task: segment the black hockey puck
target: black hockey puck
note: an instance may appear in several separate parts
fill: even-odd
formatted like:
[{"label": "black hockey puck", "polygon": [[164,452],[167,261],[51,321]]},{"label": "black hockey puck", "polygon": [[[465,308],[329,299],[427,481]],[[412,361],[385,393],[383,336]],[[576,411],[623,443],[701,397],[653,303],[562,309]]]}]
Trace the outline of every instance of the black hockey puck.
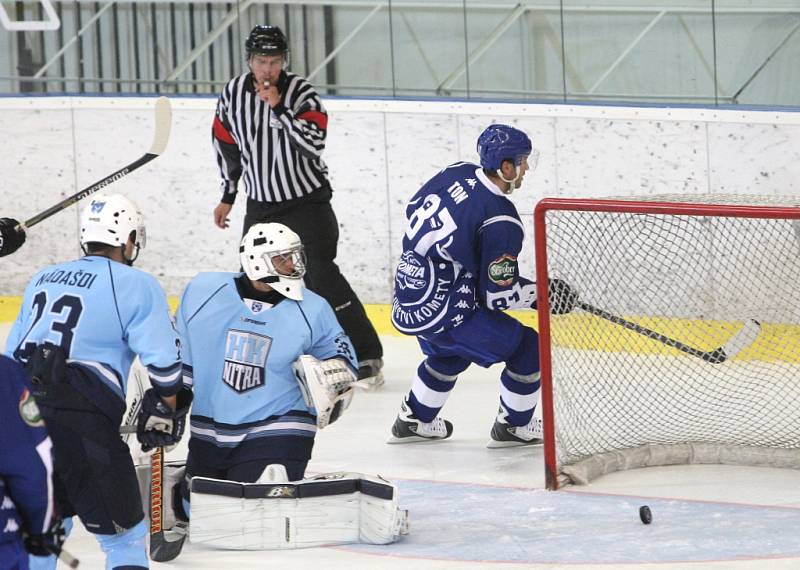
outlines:
[{"label": "black hockey puck", "polygon": [[650,509],[647,505],[639,507],[639,515],[642,523],[646,525],[651,524],[652,520],[652,513]]}]

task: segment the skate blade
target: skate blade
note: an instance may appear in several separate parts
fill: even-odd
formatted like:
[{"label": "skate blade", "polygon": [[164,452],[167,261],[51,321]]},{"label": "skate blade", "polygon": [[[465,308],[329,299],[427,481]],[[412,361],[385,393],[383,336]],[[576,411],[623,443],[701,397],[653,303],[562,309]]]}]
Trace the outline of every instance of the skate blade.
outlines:
[{"label": "skate blade", "polygon": [[540,446],[543,444],[543,440],[535,439],[530,442],[506,441],[501,441],[491,440],[487,443],[486,447],[492,449],[498,448],[519,447],[523,447]]},{"label": "skate blade", "polygon": [[399,438],[391,434],[386,441],[387,444],[395,444],[418,443],[432,443],[447,440],[449,436],[442,438],[429,438],[418,436],[411,436],[403,437]]}]

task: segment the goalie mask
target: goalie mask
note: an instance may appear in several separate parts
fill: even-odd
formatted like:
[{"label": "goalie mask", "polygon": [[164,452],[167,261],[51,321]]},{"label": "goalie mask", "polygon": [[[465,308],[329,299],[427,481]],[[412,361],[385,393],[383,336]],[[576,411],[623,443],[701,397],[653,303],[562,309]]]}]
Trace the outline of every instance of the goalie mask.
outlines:
[{"label": "goalie mask", "polygon": [[250,228],[242,240],[240,248],[240,260],[247,277],[253,281],[264,282],[286,297],[295,300],[302,300],[303,277],[306,271],[305,256],[302,244],[298,235],[286,226],[278,223],[264,223],[254,225]]},{"label": "goalie mask", "polygon": [[[121,194],[115,194],[102,197],[95,197],[83,211],[80,226],[80,242],[82,250],[87,253],[86,245],[90,243],[104,244],[123,248],[123,256],[126,262],[131,263],[138,257],[139,249],[145,247],[146,235],[143,216],[134,203]],[[133,257],[129,259],[125,255],[124,250],[131,232],[135,233],[134,239],[135,251]]]}]

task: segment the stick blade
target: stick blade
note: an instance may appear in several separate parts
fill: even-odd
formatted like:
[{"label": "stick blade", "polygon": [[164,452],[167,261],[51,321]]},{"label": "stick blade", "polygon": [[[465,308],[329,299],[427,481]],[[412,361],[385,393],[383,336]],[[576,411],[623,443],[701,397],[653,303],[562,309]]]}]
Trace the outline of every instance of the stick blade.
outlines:
[{"label": "stick blade", "polygon": [[187,534],[179,532],[161,531],[150,535],[150,546],[149,550],[151,560],[158,562],[167,562],[175,559],[181,553]]},{"label": "stick blade", "polygon": [[749,319],[744,322],[743,327],[726,343],[721,347],[725,356],[725,360],[732,358],[749,346],[754,343],[761,331],[761,326],[759,322],[753,319]]},{"label": "stick blade", "polygon": [[156,100],[155,109],[155,132],[153,142],[151,148],[147,153],[158,156],[162,154],[166,148],[170,136],[172,120],[172,112],[170,100],[166,96],[161,96]]}]

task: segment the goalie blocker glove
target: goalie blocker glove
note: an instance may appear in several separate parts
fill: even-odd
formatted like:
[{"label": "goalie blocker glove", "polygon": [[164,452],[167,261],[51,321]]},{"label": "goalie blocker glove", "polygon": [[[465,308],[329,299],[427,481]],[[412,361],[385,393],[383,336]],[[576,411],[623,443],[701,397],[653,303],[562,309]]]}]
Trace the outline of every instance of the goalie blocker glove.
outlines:
[{"label": "goalie blocker glove", "polygon": [[177,393],[176,409],[172,410],[151,387],[144,394],[142,401],[142,406],[137,425],[137,437],[142,446],[142,450],[146,452],[153,448],[174,446],[181,440],[185,427],[186,419],[193,397],[193,392],[188,388],[184,387]]},{"label": "goalie blocker glove", "polygon": [[0,257],[9,255],[13,253],[23,245],[26,239],[26,233],[20,226],[20,222],[11,218],[0,218]]},{"label": "goalie blocker glove", "polygon": [[310,355],[302,355],[293,364],[293,370],[304,399],[307,406],[316,410],[318,428],[322,429],[337,420],[350,404],[354,391],[354,384],[357,379],[356,374],[349,364],[339,357],[321,361]]}]

